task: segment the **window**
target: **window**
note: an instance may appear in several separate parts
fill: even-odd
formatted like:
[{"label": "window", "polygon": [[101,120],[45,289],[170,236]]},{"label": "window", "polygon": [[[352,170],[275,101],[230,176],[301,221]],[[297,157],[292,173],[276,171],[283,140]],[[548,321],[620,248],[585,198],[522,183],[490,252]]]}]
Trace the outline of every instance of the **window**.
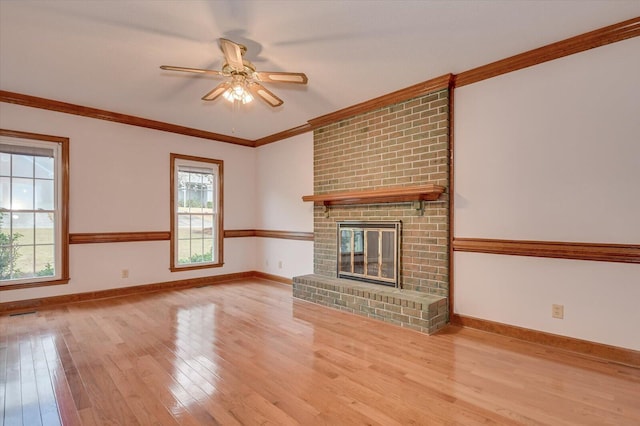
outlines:
[{"label": "window", "polygon": [[222,195],[223,181],[223,161],[175,154],[171,154],[171,205],[172,213],[171,236],[171,271],[177,271],[222,266],[223,262],[223,199]]},{"label": "window", "polygon": [[0,290],[68,283],[68,268],[68,139],[64,138],[0,129]]}]

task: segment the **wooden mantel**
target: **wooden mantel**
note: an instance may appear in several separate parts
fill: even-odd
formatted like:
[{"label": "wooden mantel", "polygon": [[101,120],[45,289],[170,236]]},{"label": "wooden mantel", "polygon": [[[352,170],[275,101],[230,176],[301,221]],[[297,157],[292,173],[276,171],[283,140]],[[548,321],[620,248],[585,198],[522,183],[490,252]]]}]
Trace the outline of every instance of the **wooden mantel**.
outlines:
[{"label": "wooden mantel", "polygon": [[437,200],[444,191],[445,187],[433,184],[427,184],[425,185],[400,187],[371,190],[351,191],[345,192],[337,192],[326,194],[302,196],[302,200],[306,202],[314,202],[315,205],[325,205],[323,206],[387,203],[395,203],[419,201],[432,201]]}]

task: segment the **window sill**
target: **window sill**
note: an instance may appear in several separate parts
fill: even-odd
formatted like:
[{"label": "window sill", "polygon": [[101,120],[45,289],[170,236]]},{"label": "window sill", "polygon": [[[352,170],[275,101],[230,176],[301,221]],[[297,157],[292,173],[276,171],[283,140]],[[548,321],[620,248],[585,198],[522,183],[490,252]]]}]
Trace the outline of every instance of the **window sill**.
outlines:
[{"label": "window sill", "polygon": [[222,267],[224,263],[206,263],[208,264],[190,265],[176,267],[174,266],[170,267],[170,271],[173,272],[177,272],[193,270]]},{"label": "window sill", "polygon": [[61,285],[68,284],[71,278],[63,278],[61,279],[45,281],[30,282],[11,284],[0,284],[0,291],[21,289],[39,287],[55,285]]}]

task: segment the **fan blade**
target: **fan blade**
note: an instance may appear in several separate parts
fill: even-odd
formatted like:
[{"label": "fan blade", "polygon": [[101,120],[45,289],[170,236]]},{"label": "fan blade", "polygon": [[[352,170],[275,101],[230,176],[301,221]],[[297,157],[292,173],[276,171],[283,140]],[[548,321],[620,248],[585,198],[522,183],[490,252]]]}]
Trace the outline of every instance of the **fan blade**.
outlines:
[{"label": "fan blade", "polygon": [[159,67],[164,70],[174,71],[178,71],[196,73],[202,74],[221,75],[225,75],[220,71],[203,69],[183,67],[172,66],[164,65],[163,65]]},{"label": "fan blade", "polygon": [[251,82],[248,87],[251,92],[255,95],[261,98],[269,104],[270,106],[275,107],[282,105],[283,101],[259,83],[255,82]]},{"label": "fan blade", "polygon": [[208,101],[212,101],[216,99],[221,95],[230,87],[230,83],[228,82],[224,82],[222,83],[221,83],[208,93],[204,96],[203,95],[202,100]]},{"label": "fan blade", "polygon": [[303,73],[277,72],[256,72],[255,75],[260,81],[266,82],[285,83],[306,84],[308,81],[307,76]]},{"label": "fan blade", "polygon": [[240,72],[244,71],[244,66],[242,58],[242,53],[241,46],[227,39],[221,38],[220,41],[220,46],[222,50],[226,60],[230,67],[234,70]]}]

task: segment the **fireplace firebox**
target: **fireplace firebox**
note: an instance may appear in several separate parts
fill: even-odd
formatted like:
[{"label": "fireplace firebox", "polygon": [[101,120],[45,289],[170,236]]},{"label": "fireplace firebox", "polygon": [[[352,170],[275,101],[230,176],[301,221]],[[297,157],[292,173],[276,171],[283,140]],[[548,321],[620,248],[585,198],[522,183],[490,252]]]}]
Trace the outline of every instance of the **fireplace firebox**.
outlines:
[{"label": "fireplace firebox", "polygon": [[399,269],[401,221],[366,221],[362,222],[348,221],[337,222],[337,246],[338,250],[337,269],[337,278],[346,278],[395,287],[399,287]]}]

